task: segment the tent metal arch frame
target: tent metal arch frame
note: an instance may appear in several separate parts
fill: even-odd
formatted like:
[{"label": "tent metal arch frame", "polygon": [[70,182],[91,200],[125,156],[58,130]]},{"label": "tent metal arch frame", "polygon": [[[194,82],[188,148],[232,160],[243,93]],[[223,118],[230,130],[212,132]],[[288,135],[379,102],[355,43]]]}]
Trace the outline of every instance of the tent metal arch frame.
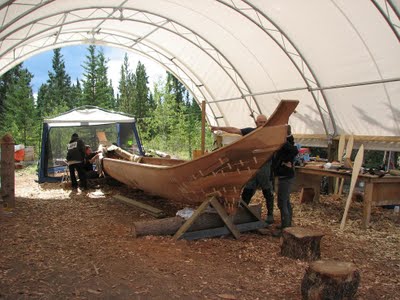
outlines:
[{"label": "tent metal arch frame", "polygon": [[[260,15],[264,18],[275,27],[278,32],[288,41],[296,52],[296,56],[300,57],[301,61],[307,68],[310,73],[313,77],[314,82],[316,86],[320,86],[319,82],[314,72],[306,60],[292,40],[288,36],[277,24],[262,12],[255,6],[246,0],[240,0],[246,4],[254,10],[259,17]],[[305,75],[304,71],[297,65],[295,61],[287,50],[285,45],[280,44],[268,31],[270,31],[260,23],[255,22],[255,20],[250,17],[241,10],[238,10],[226,3],[221,0],[216,0],[234,9],[256,25],[269,36],[286,55],[291,62],[298,71],[300,75],[303,79],[308,89],[310,88],[309,80]],[[330,133],[326,123],[326,120],[322,112],[321,107],[317,98],[318,98],[312,91],[311,94],[317,107],[320,114],[321,119],[324,126],[325,132],[328,135],[337,136],[337,127],[335,122],[330,108],[325,95],[322,90],[320,91],[324,104],[325,102],[326,109],[330,118],[330,123],[334,132]]]},{"label": "tent metal arch frame", "polygon": [[[387,23],[390,27],[397,38],[397,39],[400,43],[400,34],[396,27],[391,20],[391,18],[387,10],[385,11],[381,6],[376,0],[371,0],[372,2],[385,19]],[[392,0],[384,0],[386,5],[388,3],[393,12],[397,17],[399,20],[400,18],[399,13],[396,9],[396,7]]]},{"label": "tent metal arch frame", "polygon": [[[370,48],[363,37],[354,25],[349,18],[338,5],[334,2],[333,1],[333,5],[338,9],[336,10],[340,11],[343,16],[347,21],[352,29],[356,34],[360,41],[361,41],[371,60],[381,81],[385,80],[384,79],[382,74],[382,70],[380,68],[373,54],[372,53]],[[386,96],[387,100],[392,104],[392,100],[388,91],[387,88],[386,84],[382,84],[382,87]],[[396,119],[396,117],[395,112],[392,111],[393,118]],[[386,19],[385,15],[382,15],[382,14],[378,8],[377,7],[378,10],[381,14],[384,19]],[[374,3],[374,0],[371,1]]]},{"label": "tent metal arch frame", "polygon": [[[187,79],[185,79],[170,67],[156,58],[147,53],[148,52],[141,51],[135,48],[130,48],[130,46],[125,46],[107,41],[106,44],[119,48],[124,49],[130,52],[136,52],[156,62],[161,65],[175,76],[178,78],[183,79],[183,83],[188,90],[189,90],[196,100],[199,105],[201,103],[198,97],[198,93],[202,95],[202,99],[207,99],[204,93],[198,86],[202,86],[210,96],[212,99],[212,92],[208,90],[200,80],[193,73],[194,78],[201,84],[196,84],[194,80],[180,67],[174,62],[178,59],[171,59],[161,52],[157,50],[142,42],[140,44],[152,50],[159,55],[163,56],[167,60],[171,62],[175,67],[178,70],[186,75]],[[81,42],[81,40],[77,40],[75,41],[71,41],[68,43],[63,42],[65,46],[75,45]],[[209,107],[214,119],[218,119],[212,107]],[[194,92],[194,88],[190,87],[187,81],[190,81],[192,85],[196,88],[198,92]],[[49,47],[45,51],[57,48],[57,44],[53,44],[54,47]],[[107,34],[111,36],[115,36],[115,33],[105,33],[103,29],[102,33]],[[32,54],[29,52],[21,58],[26,56]],[[179,62],[189,70],[183,62]],[[158,47],[165,52],[167,52],[164,48]],[[69,32],[65,32],[62,34],[72,34]],[[123,36],[124,38],[129,39],[129,36]],[[77,31],[76,34],[80,34],[81,31]],[[83,32],[87,32],[87,30],[82,30]],[[135,40],[134,38],[130,40]],[[96,39],[94,42],[96,43]]]},{"label": "tent metal arch frame", "polygon": [[[147,24],[170,32],[176,35],[194,45],[200,49],[210,57],[226,74],[230,78],[248,107],[251,114],[253,114],[252,106],[244,95],[241,88],[236,80],[231,76],[226,67],[221,63],[203,47],[199,44],[197,44],[177,32],[172,30],[151,22],[147,22],[140,20],[124,19],[125,21],[129,21]],[[209,45],[218,56],[223,58],[230,67],[229,70],[233,70],[235,74],[235,78],[239,78],[242,84],[246,87],[246,91],[251,93],[250,89],[240,74],[229,60],[210,42],[201,35],[195,32],[186,26],[176,21],[171,20],[163,16],[143,10],[139,10],[130,8],[118,6],[125,10],[130,10],[140,12],[140,13],[153,15],[168,21],[172,24],[175,23],[185,29],[196,37],[198,37]],[[10,35],[38,22],[42,20],[67,13],[69,13],[86,9],[113,9],[113,14],[117,11],[114,6],[107,7],[105,6],[100,7],[92,6],[88,8],[81,8],[73,9],[46,15],[46,16],[33,20],[27,23],[22,26],[11,31],[1,38],[0,41],[7,39]],[[60,24],[54,24],[45,29],[30,36],[29,40],[27,39],[20,39],[20,42],[13,45],[13,48],[27,42],[32,38],[56,28],[61,28],[66,25],[82,22],[82,19]],[[87,18],[84,20],[106,20],[111,19],[120,20],[120,18],[108,18],[101,17],[97,18]],[[256,105],[259,114],[261,112],[260,108],[253,97],[252,102]],[[11,52],[10,47],[0,54],[1,57],[6,53]],[[93,27],[98,29],[98,26]]]}]

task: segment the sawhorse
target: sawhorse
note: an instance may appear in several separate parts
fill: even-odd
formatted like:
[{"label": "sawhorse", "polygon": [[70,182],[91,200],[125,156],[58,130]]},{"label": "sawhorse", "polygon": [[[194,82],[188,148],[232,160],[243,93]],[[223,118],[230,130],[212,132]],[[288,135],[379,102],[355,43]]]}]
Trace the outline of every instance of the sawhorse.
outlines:
[{"label": "sawhorse", "polygon": [[[173,237],[176,241],[181,238],[190,239],[194,239],[218,236],[225,235],[231,233],[236,239],[240,239],[240,232],[259,229],[267,226],[267,224],[262,220],[260,216],[256,215],[249,207],[245,202],[241,201],[240,203],[243,208],[250,214],[254,217],[254,221],[252,222],[241,224],[233,225],[232,219],[226,212],[223,206],[219,202],[215,196],[211,196],[202,203],[195,211],[192,215],[178,230]],[[214,228],[190,232],[186,232],[195,222],[197,219],[209,206],[213,207],[226,226],[222,227]]]}]

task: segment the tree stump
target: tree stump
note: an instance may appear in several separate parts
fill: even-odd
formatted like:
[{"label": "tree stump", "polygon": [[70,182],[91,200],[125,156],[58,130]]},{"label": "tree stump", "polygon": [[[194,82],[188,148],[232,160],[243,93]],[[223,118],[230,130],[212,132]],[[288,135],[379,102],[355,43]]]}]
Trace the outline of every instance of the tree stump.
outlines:
[{"label": "tree stump", "polygon": [[318,300],[320,299],[329,300],[352,299],[356,294],[360,281],[360,274],[353,263],[328,260],[320,260],[311,263],[307,269],[302,281],[301,287],[302,299],[307,300]]},{"label": "tree stump", "polygon": [[324,234],[320,232],[313,230],[305,228],[297,227],[288,227],[283,230],[281,248],[281,255],[289,257],[296,259],[307,260],[315,260],[320,259],[320,242]]}]

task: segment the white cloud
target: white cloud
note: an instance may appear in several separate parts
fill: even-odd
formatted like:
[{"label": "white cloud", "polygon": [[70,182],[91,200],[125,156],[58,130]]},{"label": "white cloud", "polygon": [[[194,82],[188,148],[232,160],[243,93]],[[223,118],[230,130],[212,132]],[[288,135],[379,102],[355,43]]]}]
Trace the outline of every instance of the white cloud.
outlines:
[{"label": "white cloud", "polygon": [[149,80],[149,88],[152,89],[155,82],[159,81],[159,79],[165,77],[166,71],[157,63],[151,60],[146,57],[140,55],[133,52],[128,52],[122,49],[103,47],[104,51],[105,57],[109,59],[108,64],[108,78],[112,80],[112,83],[114,88],[114,92],[118,94],[118,85],[120,78],[120,72],[123,61],[126,52],[128,55],[129,65],[131,70],[134,72],[139,61],[145,65],[146,70]]}]

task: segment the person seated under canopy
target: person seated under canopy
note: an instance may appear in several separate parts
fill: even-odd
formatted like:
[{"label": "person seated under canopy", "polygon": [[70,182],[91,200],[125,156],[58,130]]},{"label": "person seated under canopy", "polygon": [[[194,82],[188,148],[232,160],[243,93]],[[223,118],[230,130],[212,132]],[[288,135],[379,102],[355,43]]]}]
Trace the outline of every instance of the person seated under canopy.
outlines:
[{"label": "person seated under canopy", "polygon": [[87,179],[91,179],[98,178],[99,176],[98,172],[94,170],[93,164],[98,156],[99,154],[97,151],[93,153],[90,145],[86,145],[85,148],[85,155],[84,168],[86,172],[86,177]]}]

